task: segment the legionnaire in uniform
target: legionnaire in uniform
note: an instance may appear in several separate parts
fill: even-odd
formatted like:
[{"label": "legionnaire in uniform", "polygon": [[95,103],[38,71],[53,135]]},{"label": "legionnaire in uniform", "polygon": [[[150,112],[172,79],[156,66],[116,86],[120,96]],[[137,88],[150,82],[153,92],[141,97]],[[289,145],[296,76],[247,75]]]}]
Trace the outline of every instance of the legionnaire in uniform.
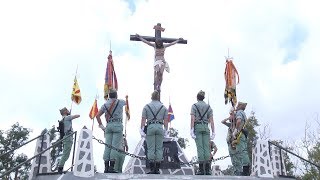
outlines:
[{"label": "legionnaire in uniform", "polygon": [[230,116],[220,122],[228,127],[228,131],[226,141],[227,141],[229,154],[233,167],[235,167],[236,163],[235,160],[236,148],[231,146],[232,141],[234,140],[232,134],[233,131],[235,127],[235,109],[232,107],[230,110],[229,114]]},{"label": "legionnaire in uniform", "polygon": [[[163,142],[164,136],[168,135],[168,119],[167,121],[168,112],[167,108],[160,102],[160,95],[158,91],[153,91],[151,98],[153,100],[149,104],[145,105],[142,112],[141,127],[140,133],[142,137],[146,136],[147,150],[147,156],[150,161],[150,172],[147,174],[160,174],[159,167],[160,169],[160,163],[163,158]],[[144,128],[147,122],[147,132],[145,135]],[[163,129],[163,124],[164,126],[165,129]]]},{"label": "legionnaire in uniform", "polygon": [[[63,119],[62,119],[64,126],[64,136],[66,136],[73,133],[72,124],[72,120],[80,117],[80,115],[70,115],[70,114],[69,110],[65,107],[61,109],[60,110],[60,114],[62,115]],[[63,153],[60,161],[58,165],[58,172],[61,173],[62,173],[65,162],[68,160],[73,142],[73,136],[70,136],[63,140]]]},{"label": "legionnaire in uniform", "polygon": [[[246,134],[243,128],[247,120],[246,115],[244,111],[246,107],[247,103],[239,102],[236,109],[236,113],[235,118],[236,120],[235,125],[235,129],[234,129],[232,134],[233,138],[237,139],[240,132],[242,131],[241,135],[240,136],[240,140],[236,145],[235,165],[235,174],[238,175],[249,176],[250,174],[250,163],[247,148],[247,139]],[[234,140],[233,144],[234,142],[237,140]]]},{"label": "legionnaire in uniform", "polygon": [[[115,169],[118,173],[122,173],[122,168],[125,158],[125,154],[123,153],[118,153],[118,158],[115,163]],[[120,149],[126,152],[128,152],[128,146],[126,138],[124,134],[123,135],[121,147]]]},{"label": "legionnaire in uniform", "polygon": [[[126,105],[126,101],[122,99],[117,99],[117,91],[114,89],[110,89],[109,94],[109,98],[104,105],[102,105],[96,117],[99,124],[99,127],[104,131],[105,137],[105,143],[113,146],[120,149],[122,144],[123,125],[122,121],[123,117],[123,105],[124,107]],[[111,149],[106,146],[105,149],[103,157],[104,161],[105,167],[104,173],[118,173],[115,169],[115,162],[119,153],[115,150]],[[106,127],[104,127],[101,120],[101,115],[105,113],[106,123]]]},{"label": "legionnaire in uniform", "polygon": [[[204,175],[206,174],[210,176],[211,172],[210,153],[209,140],[214,140],[215,135],[215,131],[213,117],[213,112],[210,106],[203,101],[205,97],[205,92],[201,90],[197,95],[197,100],[198,102],[192,105],[191,110],[191,129],[190,133],[192,138],[195,139],[197,150],[198,160],[200,161],[199,166],[199,171],[195,174],[198,175]],[[211,125],[211,137],[210,135],[210,131],[208,126],[209,122]]]}]

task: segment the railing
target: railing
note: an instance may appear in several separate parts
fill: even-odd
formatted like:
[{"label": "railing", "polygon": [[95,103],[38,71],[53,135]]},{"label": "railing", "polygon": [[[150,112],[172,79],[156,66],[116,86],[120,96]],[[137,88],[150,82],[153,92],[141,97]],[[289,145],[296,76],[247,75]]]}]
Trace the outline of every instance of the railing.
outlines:
[{"label": "railing", "polygon": [[20,148],[23,146],[24,146],[29,143],[41,137],[42,136],[44,135],[42,134],[34,138],[23,144],[16,148],[9,151],[5,153],[0,155],[0,158],[6,155],[11,153]]},{"label": "railing", "polygon": [[[77,131],[76,131],[71,134],[64,136],[64,138],[59,140],[54,143],[49,147],[44,150],[42,150],[42,146],[43,142],[41,145],[41,152],[36,155],[35,155],[27,160],[21,163],[0,175],[0,179],[1,179],[6,176],[10,174],[11,172],[15,171],[23,165],[27,163],[35,158],[39,156],[38,169],[37,174],[35,175],[39,175],[41,156],[44,153],[48,150],[52,148],[57,146],[58,145],[64,140],[69,137],[74,135],[74,133],[76,138]],[[43,138],[45,134],[45,133],[31,140],[30,142],[42,136]],[[73,151],[72,164],[74,163],[74,153]],[[74,145],[75,146],[76,139],[75,138]],[[28,142],[23,145],[30,143]],[[43,141],[44,137],[43,139],[42,137],[42,143]],[[22,147],[21,145],[19,148]],[[13,150],[10,151],[13,152]],[[71,170],[72,172],[72,167]],[[16,149],[18,149],[17,147]],[[2,154],[1,156],[3,156]],[[75,148],[74,149],[75,151]]]},{"label": "railing", "polygon": [[282,157],[282,150],[295,156],[300,159],[313,165],[319,169],[317,170],[320,170],[320,166],[300,156],[296,154],[281,146],[277,144],[270,141],[268,141],[269,149],[269,151],[271,151],[270,146],[272,145],[278,147],[280,150],[279,154],[280,156],[280,170],[281,174],[279,175],[283,176],[284,174],[283,170]]}]

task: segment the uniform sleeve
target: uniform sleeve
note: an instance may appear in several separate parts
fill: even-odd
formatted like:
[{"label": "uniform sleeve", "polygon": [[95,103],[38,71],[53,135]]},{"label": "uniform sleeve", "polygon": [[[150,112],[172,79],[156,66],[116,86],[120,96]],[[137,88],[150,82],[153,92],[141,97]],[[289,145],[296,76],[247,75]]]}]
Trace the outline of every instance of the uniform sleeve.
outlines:
[{"label": "uniform sleeve", "polygon": [[65,117],[64,120],[65,121],[72,121],[72,117],[73,116],[69,115]]},{"label": "uniform sleeve", "polygon": [[196,113],[195,115],[196,110],[194,105],[192,105],[190,115],[194,115],[195,117]]},{"label": "uniform sleeve", "polygon": [[122,99],[119,99],[119,105],[122,107],[126,105],[126,101]]},{"label": "uniform sleeve", "polygon": [[164,116],[163,119],[166,119],[168,116],[168,110],[165,106]]},{"label": "uniform sleeve", "polygon": [[241,121],[244,121],[243,115],[242,115],[241,111],[237,111],[236,115],[236,119],[241,119]]},{"label": "uniform sleeve", "polygon": [[105,105],[102,105],[100,109],[101,112],[105,113],[106,110]]},{"label": "uniform sleeve", "polygon": [[147,118],[147,111],[146,106],[145,106],[142,111],[142,118]]}]

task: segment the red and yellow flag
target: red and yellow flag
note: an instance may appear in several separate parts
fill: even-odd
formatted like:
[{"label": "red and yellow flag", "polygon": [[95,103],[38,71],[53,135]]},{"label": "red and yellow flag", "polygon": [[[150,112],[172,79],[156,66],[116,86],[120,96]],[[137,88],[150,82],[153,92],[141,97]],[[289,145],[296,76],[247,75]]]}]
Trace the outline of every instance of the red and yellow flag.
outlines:
[{"label": "red and yellow flag", "polygon": [[75,76],[73,87],[71,98],[71,100],[77,104],[80,104],[81,100],[82,100],[81,95],[80,89],[77,81],[77,79]]},{"label": "red and yellow flag", "polygon": [[89,115],[90,119],[94,119],[98,112],[97,101],[97,99],[95,99],[94,103],[90,111]]},{"label": "red and yellow flag", "polygon": [[109,52],[109,53],[107,65],[106,72],[104,88],[104,97],[107,101],[109,92],[110,89],[114,89],[118,90],[118,84],[116,75],[115,71],[114,66],[112,55],[112,51]]},{"label": "red and yellow flag", "polygon": [[130,120],[130,112],[128,98],[128,94],[126,97],[126,102],[125,111],[127,119],[128,120]]}]

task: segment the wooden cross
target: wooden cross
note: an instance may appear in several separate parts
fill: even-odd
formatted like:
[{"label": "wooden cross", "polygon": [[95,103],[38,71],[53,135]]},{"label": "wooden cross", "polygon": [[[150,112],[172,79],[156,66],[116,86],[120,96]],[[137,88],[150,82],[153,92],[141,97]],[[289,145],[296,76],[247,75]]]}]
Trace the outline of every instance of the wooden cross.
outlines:
[{"label": "wooden cross", "polygon": [[[159,38],[160,39],[161,39],[163,43],[170,43],[175,41],[178,39],[170,38],[162,38],[161,36],[161,32],[162,32],[166,29],[160,26],[162,25],[159,23],[156,24],[158,25],[155,25],[153,29],[155,29],[155,35],[154,37],[148,36],[139,36],[141,37],[148,41],[155,42],[155,40]],[[130,40],[133,41],[142,41],[137,37],[135,36],[137,35],[130,35]],[[187,40],[182,40],[177,43],[183,44],[187,44]]]}]

